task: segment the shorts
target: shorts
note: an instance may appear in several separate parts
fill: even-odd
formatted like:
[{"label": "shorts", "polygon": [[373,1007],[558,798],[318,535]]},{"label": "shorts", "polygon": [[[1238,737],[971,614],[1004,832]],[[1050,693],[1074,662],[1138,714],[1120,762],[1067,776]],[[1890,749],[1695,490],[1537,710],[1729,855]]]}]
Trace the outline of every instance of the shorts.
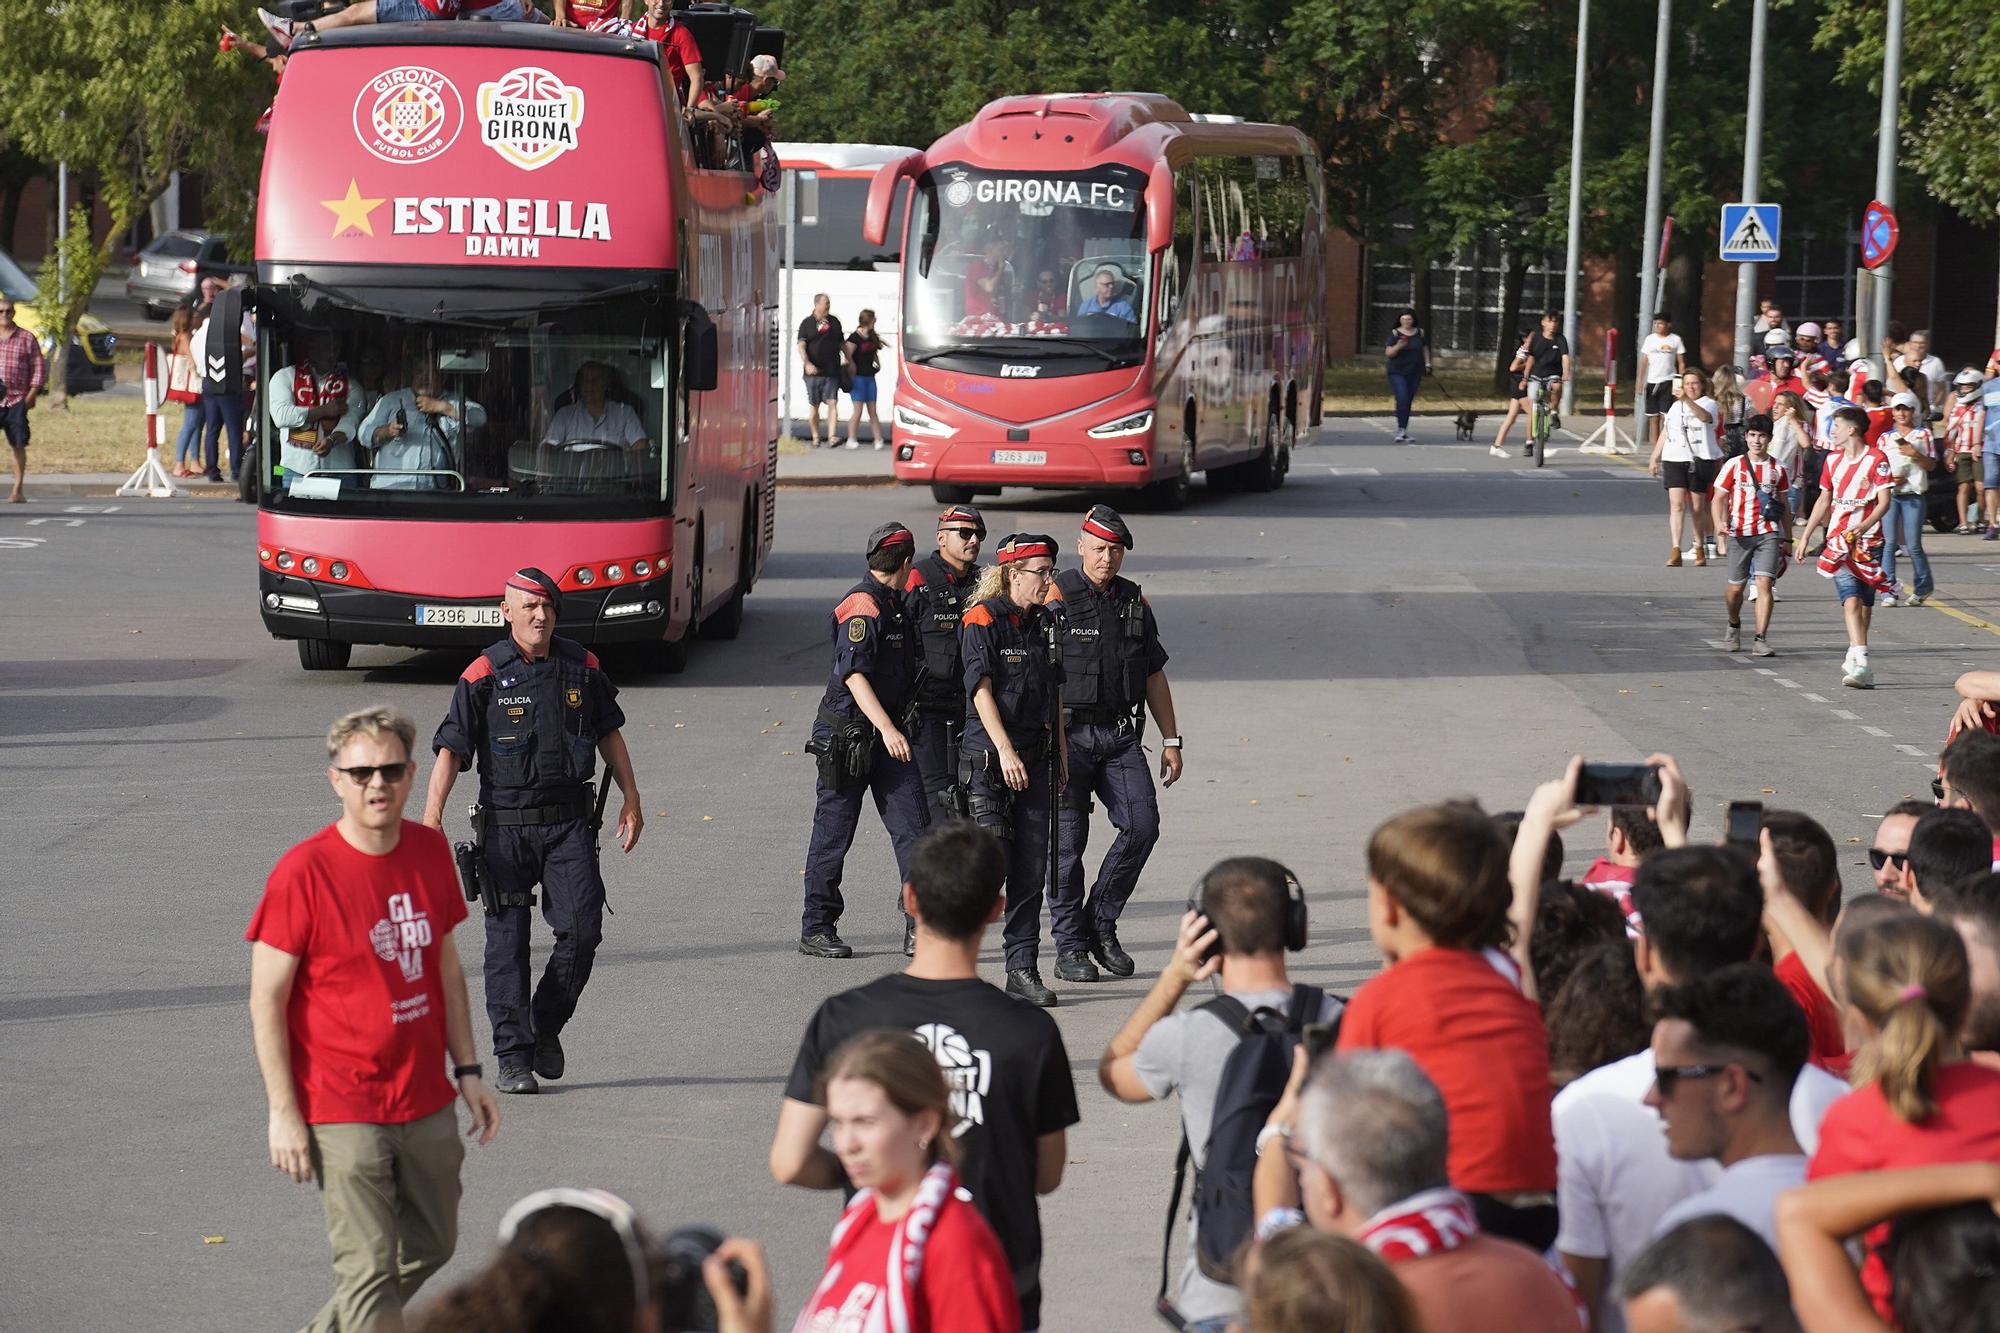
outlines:
[{"label": "shorts", "polygon": [[872,375],[858,375],[853,376],[849,397],[853,404],[873,404],[877,402],[877,392],[876,377]]},{"label": "shorts", "polygon": [[30,428],[26,402],[0,407],[0,433],[4,433],[7,443],[16,450],[26,450],[30,441]]},{"label": "shorts", "polygon": [[1719,464],[1714,460],[1697,459],[1690,462],[1665,461],[1661,464],[1663,485],[1668,489],[1682,489],[1697,494],[1707,494],[1711,489]]},{"label": "shorts", "polygon": [[1751,577],[1776,579],[1780,555],[1781,535],[1774,532],[1757,535],[1730,534],[1728,538],[1728,570],[1727,581],[1730,586],[1743,586]]},{"label": "shorts", "polygon": [[816,407],[823,404],[836,406],[839,394],[839,381],[837,377],[824,375],[808,375],[805,380],[809,405]]},{"label": "shorts", "polygon": [[435,13],[425,7],[417,0],[377,0],[375,22],[381,23],[416,22],[446,19],[454,16]]},{"label": "shorts", "polygon": [[1989,449],[1982,453],[1983,485],[1986,489],[2000,489],[2000,452]]},{"label": "shorts", "polygon": [[1954,466],[1954,482],[1959,485],[1972,485],[1978,482],[1978,467],[1972,454],[1961,453],[1956,456]]},{"label": "shorts", "polygon": [[1673,404],[1673,387],[1677,381],[1670,379],[1646,383],[1644,391],[1644,416],[1664,416]]},{"label": "shorts", "polygon": [[1844,567],[1833,575],[1832,581],[1839,601],[1843,603],[1850,599],[1858,598],[1863,606],[1872,607],[1876,604],[1875,588],[1861,579],[1849,569]]}]

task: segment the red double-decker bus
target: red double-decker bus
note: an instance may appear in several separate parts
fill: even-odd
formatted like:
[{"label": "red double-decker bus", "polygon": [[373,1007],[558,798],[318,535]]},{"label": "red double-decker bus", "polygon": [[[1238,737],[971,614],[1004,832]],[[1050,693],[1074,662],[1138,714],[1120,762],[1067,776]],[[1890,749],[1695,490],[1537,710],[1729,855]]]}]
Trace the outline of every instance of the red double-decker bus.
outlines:
[{"label": "red double-decker bus", "polygon": [[986,105],[972,122],[880,168],[870,192],[869,240],[879,242],[899,191],[911,192],[902,259],[902,378],[895,401],[896,475],[907,484],[929,484],[942,502],[958,502],[1005,487],[1143,489],[1156,504],[1180,505],[1198,472],[1215,488],[1271,489],[1282,484],[1300,428],[1320,421],[1324,338],[1323,183],[1317,149],[1295,129],[1190,114],[1162,95],[1112,93],[1008,97]]},{"label": "red double-decker bus", "polygon": [[[306,669],[343,668],[354,643],[435,646],[489,643],[500,631],[498,592],[508,571],[533,564],[556,576],[564,591],[558,630],[583,642],[645,644],[660,667],[678,671],[696,634],[732,638],[772,541],[775,507],[777,234],[770,199],[745,171],[703,168],[651,42],[537,25],[457,22],[360,26],[297,41],[270,125],[258,212],[256,313],[261,441],[258,538],[261,615],[273,636],[295,640]],[[336,396],[345,380],[347,413],[300,422],[302,409]],[[720,161],[729,144],[704,138],[700,156]]]}]

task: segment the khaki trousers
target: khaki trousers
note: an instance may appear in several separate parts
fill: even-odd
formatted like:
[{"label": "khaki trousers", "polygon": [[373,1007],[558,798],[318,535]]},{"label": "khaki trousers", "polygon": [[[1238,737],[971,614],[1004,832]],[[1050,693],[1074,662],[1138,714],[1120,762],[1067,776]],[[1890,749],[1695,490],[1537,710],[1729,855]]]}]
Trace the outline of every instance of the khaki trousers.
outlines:
[{"label": "khaki trousers", "polygon": [[336,1280],[335,1294],[307,1326],[307,1333],[403,1333],[402,1305],[449,1259],[455,1249],[463,1146],[458,1134],[455,1103],[430,1116],[399,1125],[348,1123],[309,1125],[313,1163],[321,1191]]}]

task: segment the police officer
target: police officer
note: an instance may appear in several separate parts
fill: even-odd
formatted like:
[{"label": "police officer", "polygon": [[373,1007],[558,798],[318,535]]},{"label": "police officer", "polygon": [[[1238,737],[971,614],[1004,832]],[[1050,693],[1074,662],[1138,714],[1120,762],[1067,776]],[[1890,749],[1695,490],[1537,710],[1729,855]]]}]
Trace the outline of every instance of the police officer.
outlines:
[{"label": "police officer", "polygon": [[[1037,965],[1041,909],[1048,875],[1051,802],[1055,785],[1049,760],[1060,769],[1062,740],[1058,717],[1062,672],[1052,653],[1044,604],[1054,572],[1057,543],[1047,535],[1014,534],[1001,541],[995,567],[982,574],[975,602],[962,617],[963,684],[968,696],[960,764],[970,816],[1005,842],[1008,858],[1004,936],[1006,991],[1043,1008],[1057,1005],[1058,996],[1042,982]],[[1077,902],[1052,902],[1053,929],[1059,957],[1085,957],[1089,936]]]},{"label": "police officer", "polygon": [[981,572],[976,562],[987,528],[978,510],[968,505],[953,505],[938,515],[937,551],[916,562],[909,576],[905,602],[920,644],[923,668],[911,741],[933,822],[956,816],[958,750],[966,709],[966,694],[961,678],[960,617],[970,603]]},{"label": "police officer", "polygon": [[[624,797],[616,832],[624,852],[635,846],[645,821],[614,688],[593,654],[554,633],[561,596],[554,578],[531,566],[507,578],[501,608],[510,636],[484,651],[463,671],[432,745],[437,755],[429,785],[423,822],[438,829],[456,776],[477,757],[480,792],[474,833],[491,893],[486,920],[485,993],[502,1093],[537,1093],[537,1078],[560,1079],[566,1063],[559,1038],[589,977],[600,935],[605,890],[598,862],[590,782],[599,753]],[[554,942],[547,968],[529,1000],[532,889],[539,883]]]},{"label": "police officer", "polygon": [[[822,958],[849,958],[853,951],[836,932],[844,904],[840,891],[844,858],[856,831],[863,798],[871,793],[894,846],[900,885],[906,877],[908,854],[928,822],[922,784],[904,728],[920,654],[901,592],[908,579],[914,555],[914,535],[899,522],[877,526],[866,543],[867,575],[846,594],[831,616],[832,668],[806,751],[819,761],[817,796],[807,860],[799,952]],[[911,934],[911,922],[904,917],[905,938]]]},{"label": "police officer", "polygon": [[[1161,732],[1160,777],[1170,787],[1182,773],[1182,745],[1154,617],[1137,584],[1119,576],[1125,554],[1134,544],[1129,527],[1116,511],[1098,504],[1084,518],[1077,546],[1081,567],[1057,575],[1052,596],[1060,610],[1068,779],[1059,811],[1060,885],[1051,892],[1052,912],[1080,903],[1090,933],[1087,957],[1059,951],[1056,976],[1071,981],[1098,981],[1097,964],[1117,977],[1132,976],[1135,964],[1119,943],[1115,926],[1159,835],[1158,804],[1140,742],[1144,714],[1149,711]],[[1082,867],[1093,795],[1102,799],[1117,833],[1085,900]]]}]

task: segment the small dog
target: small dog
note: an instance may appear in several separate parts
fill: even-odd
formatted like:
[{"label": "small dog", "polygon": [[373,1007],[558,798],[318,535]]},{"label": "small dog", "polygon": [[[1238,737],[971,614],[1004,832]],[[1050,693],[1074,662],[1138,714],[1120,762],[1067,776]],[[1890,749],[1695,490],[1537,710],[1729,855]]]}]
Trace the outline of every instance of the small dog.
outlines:
[{"label": "small dog", "polygon": [[1461,441],[1472,441],[1477,423],[1477,414],[1469,410],[1462,410],[1457,415],[1455,419],[1456,440]]}]

